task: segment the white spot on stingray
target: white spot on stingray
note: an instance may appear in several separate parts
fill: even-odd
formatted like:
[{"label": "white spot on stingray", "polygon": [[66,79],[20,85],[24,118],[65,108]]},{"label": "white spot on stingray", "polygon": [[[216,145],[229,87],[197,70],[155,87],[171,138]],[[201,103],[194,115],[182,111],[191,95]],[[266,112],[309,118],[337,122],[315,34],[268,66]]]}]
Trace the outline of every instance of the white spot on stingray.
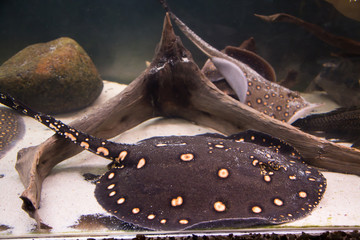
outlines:
[{"label": "white spot on stingray", "polygon": [[139,169],[143,167],[143,165],[144,167],[146,163],[145,158],[141,158],[138,162],[137,167],[137,169]]},{"label": "white spot on stingray", "polygon": [[218,172],[218,176],[221,178],[227,178],[229,175],[229,171],[227,169],[223,168],[224,169],[220,169]]},{"label": "white spot on stingray", "polygon": [[271,181],[271,177],[269,175],[265,175],[264,178],[265,183],[266,182],[270,182]]},{"label": "white spot on stingray", "polygon": [[[49,125],[50,128],[56,131],[60,131],[59,130],[56,126],[51,123]],[[65,135],[67,134],[66,132]]]},{"label": "white spot on stingray", "polygon": [[252,210],[253,213],[261,213],[262,211],[262,209],[258,206],[253,206],[251,210]]},{"label": "white spot on stingray", "polygon": [[219,201],[218,201],[214,203],[214,209],[218,212],[222,212],[226,210],[226,206],[223,202]]},{"label": "white spot on stingray", "polygon": [[[74,137],[71,133],[65,132],[64,135],[65,133],[65,137],[69,138],[70,140],[74,142],[75,140],[76,142],[76,137]],[[58,130],[55,126],[54,127]]]},{"label": "white spot on stingray", "polygon": [[120,198],[117,200],[117,204],[119,204],[119,205],[124,203],[125,202],[125,198]]},{"label": "white spot on stingray", "polygon": [[274,199],[274,204],[278,206],[282,206],[283,205],[283,201],[281,199],[277,198]]},{"label": "white spot on stingray", "polygon": [[106,148],[102,147],[98,147],[97,150],[96,154],[100,154],[101,152],[104,156],[108,156],[109,154],[109,150]]},{"label": "white spot on stingray", "polygon": [[307,193],[303,191],[301,191],[298,193],[299,197],[304,198],[308,197],[307,196]]},{"label": "white spot on stingray", "polygon": [[112,172],[108,175],[108,179],[110,180],[114,178],[115,174],[116,173]]},{"label": "white spot on stingray", "polygon": [[164,143],[163,143],[159,143],[155,145],[158,147],[161,147],[169,145]]},{"label": "white spot on stingray", "polygon": [[86,142],[82,142],[81,141],[80,146],[86,149],[89,149],[89,144]]},{"label": "white spot on stingray", "polygon": [[178,197],[171,200],[171,204],[174,208],[175,207],[179,206],[183,204],[183,198],[180,196],[178,196]]},{"label": "white spot on stingray", "polygon": [[188,154],[182,154],[180,157],[181,160],[184,161],[190,161],[194,159],[194,155],[190,153],[186,153]]},{"label": "white spot on stingray", "polygon": [[118,158],[114,159],[118,161],[120,161],[118,160],[123,161],[124,160],[128,153],[127,151],[123,151],[119,154]]},{"label": "white spot on stingray", "polygon": [[140,209],[138,208],[133,208],[132,211],[133,214],[136,214],[140,212]]},{"label": "white spot on stingray", "polygon": [[185,219],[183,219],[179,220],[179,222],[180,224],[185,225],[189,223],[189,221]]}]

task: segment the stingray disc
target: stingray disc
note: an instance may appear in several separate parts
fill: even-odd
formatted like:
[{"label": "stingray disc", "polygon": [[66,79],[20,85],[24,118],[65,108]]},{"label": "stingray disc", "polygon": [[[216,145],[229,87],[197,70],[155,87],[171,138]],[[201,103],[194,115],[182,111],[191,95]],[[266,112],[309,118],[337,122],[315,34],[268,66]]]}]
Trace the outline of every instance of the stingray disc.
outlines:
[{"label": "stingray disc", "polygon": [[298,219],[308,214],[320,201],[326,188],[326,180],[320,172],[306,165],[292,147],[272,137],[252,131],[249,131],[228,137],[210,134],[194,136],[178,136],[150,138],[132,146],[129,150],[126,158],[123,162],[124,167],[112,169],[102,176],[96,186],[95,195],[102,207],[122,220],[144,228],[156,230],[176,230],[198,228],[229,227],[246,227],[256,225],[280,224]]},{"label": "stingray disc", "polygon": [[4,108],[0,108],[0,157],[4,155],[22,135],[24,131],[23,121],[21,117],[20,116],[9,109]]}]

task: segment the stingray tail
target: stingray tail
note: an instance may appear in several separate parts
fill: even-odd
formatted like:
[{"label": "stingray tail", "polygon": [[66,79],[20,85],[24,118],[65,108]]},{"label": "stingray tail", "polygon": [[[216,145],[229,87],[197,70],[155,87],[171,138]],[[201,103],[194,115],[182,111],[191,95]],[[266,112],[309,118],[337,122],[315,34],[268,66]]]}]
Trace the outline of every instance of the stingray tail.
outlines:
[{"label": "stingray tail", "polygon": [[13,109],[22,114],[29,116],[33,118],[54,131],[59,135],[69,139],[74,143],[89,151],[109,159],[114,160],[119,163],[124,160],[128,153],[127,149],[128,145],[124,144],[120,144],[109,141],[105,139],[101,139],[82,132],[75,129],[49,115],[38,112],[31,109],[19,101],[8,95],[0,92],[0,103],[1,103]]}]

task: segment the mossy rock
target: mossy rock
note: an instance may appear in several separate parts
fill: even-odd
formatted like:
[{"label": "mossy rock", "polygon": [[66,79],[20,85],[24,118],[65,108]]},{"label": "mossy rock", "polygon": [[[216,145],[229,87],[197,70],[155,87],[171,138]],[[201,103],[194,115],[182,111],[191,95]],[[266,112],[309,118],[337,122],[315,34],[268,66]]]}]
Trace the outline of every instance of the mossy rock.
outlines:
[{"label": "mossy rock", "polygon": [[62,113],[77,110],[85,107],[91,104],[100,94],[103,87],[103,83],[95,66],[90,58],[81,46],[75,40],[64,37],[46,43],[42,43],[31,45],[22,50],[5,62],[0,68],[0,87],[1,91],[10,94],[35,110],[47,113]]}]

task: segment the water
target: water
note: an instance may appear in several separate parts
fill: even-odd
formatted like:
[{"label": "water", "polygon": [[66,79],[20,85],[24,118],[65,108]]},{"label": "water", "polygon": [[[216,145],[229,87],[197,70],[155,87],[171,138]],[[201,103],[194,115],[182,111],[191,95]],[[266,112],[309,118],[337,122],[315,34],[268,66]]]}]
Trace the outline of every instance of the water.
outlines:
[{"label": "water", "polygon": [[[2,0],[0,4],[0,29],[1,33],[0,64],[20,50],[30,44],[49,41],[62,36],[68,36],[79,42],[92,58],[103,78],[108,80],[127,83],[133,80],[145,67],[145,61],[152,59],[155,47],[159,40],[164,12],[156,0],[146,1],[142,0],[126,1],[109,0],[105,2],[97,0],[87,1],[56,0],[52,1],[40,0],[32,1],[10,0]],[[228,45],[238,45],[244,40],[250,37],[255,37],[258,53],[270,62],[274,67],[280,80],[285,77],[289,69],[299,70],[299,77],[302,83],[300,88],[304,88],[318,73],[321,68],[319,61],[329,58],[331,53],[340,51],[329,46],[302,29],[291,24],[285,23],[266,23],[253,16],[254,13],[266,15],[282,12],[289,13],[305,20],[319,25],[331,33],[360,40],[360,23],[345,17],[325,1],[301,0],[292,1],[282,0],[266,0],[244,1],[228,0],[224,1],[214,0],[187,0],[183,1],[169,1],[169,5],[178,16],[203,38],[217,48],[221,49]],[[205,56],[197,50],[182,35],[182,38],[200,65],[204,62]]]}]

